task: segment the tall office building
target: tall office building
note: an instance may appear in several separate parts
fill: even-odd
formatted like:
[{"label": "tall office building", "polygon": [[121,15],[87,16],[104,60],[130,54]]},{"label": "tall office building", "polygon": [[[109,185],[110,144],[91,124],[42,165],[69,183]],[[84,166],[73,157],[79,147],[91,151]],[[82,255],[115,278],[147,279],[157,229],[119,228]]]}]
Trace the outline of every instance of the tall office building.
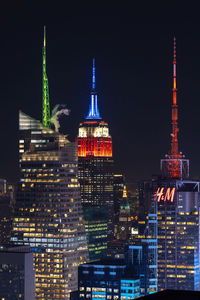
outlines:
[{"label": "tall office building", "polygon": [[112,240],[113,232],[113,219],[114,211],[113,188],[113,169],[112,146],[112,139],[109,133],[108,123],[103,121],[100,115],[98,107],[98,96],[96,91],[95,78],[95,63],[93,58],[92,90],[91,91],[91,102],[88,114],[84,122],[80,123],[77,140],[78,144],[78,159],[79,179],[81,187],[81,198],[83,206],[105,206],[108,210],[108,238]]},{"label": "tall office building", "polygon": [[185,159],[182,153],[178,149],[178,113],[177,98],[176,75],[176,46],[174,41],[173,78],[173,90],[172,121],[171,150],[165,159],[161,159],[161,176],[142,183],[140,187],[140,192],[141,208],[143,204],[143,213],[147,216],[148,212],[152,205],[156,205],[157,216],[158,248],[158,290],[166,289],[200,290],[200,258],[199,260],[200,230],[199,216],[200,210],[200,182],[187,179],[189,176],[189,161]]},{"label": "tall office building", "polygon": [[[47,77],[43,72],[43,124],[36,120],[21,112],[19,114],[19,137],[20,179],[17,192],[15,209],[13,223],[13,232],[12,241],[19,246],[23,245],[31,247],[31,250],[34,254],[34,266],[36,274],[36,299],[68,299],[71,291],[77,290],[78,270],[78,265],[88,260],[87,240],[86,239],[80,195],[80,185],[78,181],[78,167],[77,144],[69,142],[66,137],[58,132],[51,129],[49,123],[49,103],[47,100]],[[46,38],[44,38],[44,47],[46,47]],[[47,51],[43,49],[43,55]],[[43,63],[47,61],[43,58]],[[43,71],[47,68],[43,66]]]}]

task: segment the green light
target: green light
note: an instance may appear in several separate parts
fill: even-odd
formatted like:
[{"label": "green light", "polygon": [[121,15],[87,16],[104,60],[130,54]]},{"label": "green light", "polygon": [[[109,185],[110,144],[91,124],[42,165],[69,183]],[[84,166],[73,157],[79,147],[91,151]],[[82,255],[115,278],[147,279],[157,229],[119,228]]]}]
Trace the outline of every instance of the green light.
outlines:
[{"label": "green light", "polygon": [[44,37],[43,54],[43,109],[42,122],[44,127],[49,128],[51,127],[50,118],[50,109],[49,98],[49,94],[48,79],[46,71],[46,26],[44,26]]}]

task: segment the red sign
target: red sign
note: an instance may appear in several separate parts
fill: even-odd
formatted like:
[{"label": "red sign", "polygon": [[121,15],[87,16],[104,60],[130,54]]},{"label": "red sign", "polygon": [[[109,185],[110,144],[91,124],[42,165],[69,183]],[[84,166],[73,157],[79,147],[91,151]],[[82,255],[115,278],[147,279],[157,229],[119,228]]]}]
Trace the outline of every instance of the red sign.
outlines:
[{"label": "red sign", "polygon": [[158,188],[155,194],[155,199],[158,201],[156,202],[165,201],[163,202],[168,201],[173,202],[174,200],[175,191],[175,187],[171,188],[170,187],[166,189],[163,187],[159,188]]}]

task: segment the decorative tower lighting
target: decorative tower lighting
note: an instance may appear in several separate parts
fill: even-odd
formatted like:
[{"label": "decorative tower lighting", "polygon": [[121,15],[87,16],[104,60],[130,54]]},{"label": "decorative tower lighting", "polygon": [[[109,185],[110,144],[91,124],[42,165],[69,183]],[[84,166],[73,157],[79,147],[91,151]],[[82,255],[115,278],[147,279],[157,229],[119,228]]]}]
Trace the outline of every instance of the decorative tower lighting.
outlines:
[{"label": "decorative tower lighting", "polygon": [[48,79],[46,71],[46,26],[44,26],[44,36],[43,53],[43,107],[42,122],[44,127],[49,128],[50,128],[50,109],[49,98],[49,94]]},{"label": "decorative tower lighting", "polygon": [[164,177],[171,178],[176,178],[181,179],[190,177],[189,176],[189,160],[185,159],[184,160],[184,156],[178,149],[178,131],[179,133],[178,124],[178,114],[177,95],[176,74],[176,40],[174,37],[173,59],[173,87],[172,91],[173,93],[172,114],[172,123],[171,144],[171,149],[170,153],[165,155],[166,159],[161,159],[161,168],[162,174]]},{"label": "decorative tower lighting", "polygon": [[88,114],[86,118],[88,120],[92,119],[93,120],[100,120],[102,119],[99,112],[98,105],[98,96],[95,89],[96,89],[96,84],[95,67],[95,59],[93,58],[92,76],[92,84],[91,97],[91,101],[89,110]]}]

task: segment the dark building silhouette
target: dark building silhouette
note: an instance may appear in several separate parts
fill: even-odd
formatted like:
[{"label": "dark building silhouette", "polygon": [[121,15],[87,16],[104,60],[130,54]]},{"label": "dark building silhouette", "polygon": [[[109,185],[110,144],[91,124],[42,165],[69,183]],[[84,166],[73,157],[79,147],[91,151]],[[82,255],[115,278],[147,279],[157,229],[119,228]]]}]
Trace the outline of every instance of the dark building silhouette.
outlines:
[{"label": "dark building silhouette", "polygon": [[31,300],[35,300],[35,273],[33,267],[33,253],[30,253],[29,249],[25,247],[20,248],[19,246],[15,248],[11,248],[7,250],[0,251],[0,299],[12,300],[13,299]]}]

